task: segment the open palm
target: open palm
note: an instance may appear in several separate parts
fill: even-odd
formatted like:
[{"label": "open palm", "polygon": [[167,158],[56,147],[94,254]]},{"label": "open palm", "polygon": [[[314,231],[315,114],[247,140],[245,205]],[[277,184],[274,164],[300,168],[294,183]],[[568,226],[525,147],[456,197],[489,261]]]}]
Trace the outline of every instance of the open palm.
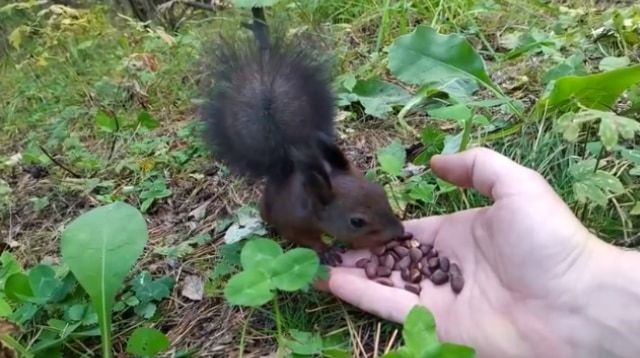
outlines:
[{"label": "open palm", "polygon": [[464,289],[456,296],[447,285],[435,286],[427,278],[421,282],[422,290],[419,297],[405,290],[399,272],[393,272],[394,287],[383,286],[366,278],[363,270],[354,267],[355,260],[372,255],[368,250],[351,251],[344,255],[342,267],[332,269],[328,288],[335,295],[356,306],[390,320],[401,322],[414,305],[421,304],[433,312],[441,340],[474,346],[478,357],[563,356],[567,349],[546,322],[549,317],[565,311],[578,293],[567,288],[576,287],[584,280],[592,246],[597,244],[597,239],[590,235],[541,176],[492,151],[481,149],[474,149],[454,156],[436,158],[432,163],[433,171],[442,178],[462,187],[471,187],[494,200],[490,207],[472,209],[448,215],[431,217],[405,222],[406,230],[423,243],[433,244],[440,253],[458,264],[462,270],[465,281]]}]

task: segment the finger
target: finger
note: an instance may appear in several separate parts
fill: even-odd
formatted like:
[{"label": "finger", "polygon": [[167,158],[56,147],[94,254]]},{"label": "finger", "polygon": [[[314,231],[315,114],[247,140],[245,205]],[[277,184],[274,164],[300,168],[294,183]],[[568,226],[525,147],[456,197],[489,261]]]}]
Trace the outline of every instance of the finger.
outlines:
[{"label": "finger", "polygon": [[[406,232],[413,234],[414,238],[424,244],[433,244],[436,236],[444,219],[444,216],[433,216],[429,217],[421,218],[406,221],[403,223]],[[341,266],[354,267],[357,261],[363,258],[370,258],[372,254],[371,248],[366,248],[364,249],[350,250],[345,253],[340,254],[342,261]]]},{"label": "finger", "polygon": [[394,273],[391,278],[394,282],[395,287],[386,286],[366,278],[362,270],[350,268],[333,268],[330,277],[328,284],[329,291],[337,297],[344,301],[365,311],[385,319],[399,323],[403,322],[405,317],[414,305],[419,304],[419,297],[403,288],[402,281],[398,273]]},{"label": "finger", "polygon": [[431,167],[435,174],[447,181],[459,186],[468,188],[472,187],[484,195],[496,200],[502,197],[527,192],[536,192],[550,189],[548,183],[536,172],[518,164],[506,157],[494,151],[484,148],[474,148],[460,153],[449,155],[437,155],[431,158]]}]

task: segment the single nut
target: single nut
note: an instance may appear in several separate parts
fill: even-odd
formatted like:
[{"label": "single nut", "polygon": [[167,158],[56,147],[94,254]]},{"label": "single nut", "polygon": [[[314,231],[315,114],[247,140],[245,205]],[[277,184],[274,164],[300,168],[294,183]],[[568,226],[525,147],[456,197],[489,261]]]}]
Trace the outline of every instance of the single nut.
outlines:
[{"label": "single nut", "polygon": [[392,287],[394,286],[393,282],[390,278],[386,277],[379,277],[381,278],[376,278],[374,281],[383,285]]},{"label": "single nut", "polygon": [[409,254],[413,262],[417,262],[422,258],[423,254],[421,250],[415,247],[410,249]]},{"label": "single nut", "polygon": [[409,291],[417,295],[419,295],[421,291],[421,286],[420,286],[416,284],[405,284],[404,288],[408,291]]},{"label": "single nut", "polygon": [[409,242],[409,246],[412,248],[419,248],[420,246],[420,242],[415,239],[412,239],[407,242]]},{"label": "single nut", "polygon": [[390,254],[386,254],[383,258],[382,260],[382,264],[391,270],[394,266],[395,265],[395,261],[394,257]]},{"label": "single nut", "polygon": [[450,284],[452,289],[454,293],[459,294],[462,290],[464,286],[464,279],[462,275],[454,274],[452,272],[449,274],[450,278]]},{"label": "single nut", "polygon": [[433,246],[428,244],[424,245],[422,245],[419,247],[421,251],[422,251],[424,255],[427,255],[433,248]]},{"label": "single nut", "polygon": [[424,277],[426,278],[430,278],[431,274],[430,269],[429,270],[428,266],[422,266],[420,270]]},{"label": "single nut", "polygon": [[462,273],[460,268],[458,264],[454,263],[451,263],[449,269],[451,274],[454,274],[462,276]]},{"label": "single nut", "polygon": [[365,267],[365,272],[367,277],[370,279],[374,278],[376,275],[378,265],[372,261],[370,261]]},{"label": "single nut", "polygon": [[406,268],[401,270],[401,274],[400,274],[402,279],[407,282],[410,282],[410,269],[408,268]]},{"label": "single nut", "polygon": [[393,257],[395,262],[399,261],[401,258],[395,251],[391,250],[387,252],[389,253],[387,254],[389,254]]},{"label": "single nut", "polygon": [[439,266],[442,271],[447,272],[449,271],[450,265],[449,259],[446,257],[441,257],[443,256],[439,257]]},{"label": "single nut", "polygon": [[389,250],[398,245],[399,245],[399,242],[394,240],[393,241],[389,241],[385,246],[387,250]]},{"label": "single nut", "polygon": [[409,281],[413,283],[418,283],[421,281],[422,277],[422,276],[419,270],[415,269],[412,269],[410,272],[410,279]]},{"label": "single nut", "polygon": [[371,251],[373,254],[379,256],[385,253],[386,249],[385,246],[377,246],[373,248],[372,247]]},{"label": "single nut", "polygon": [[370,261],[370,260],[366,258],[362,258],[358,260],[357,260],[355,264],[356,267],[359,268],[364,268]]},{"label": "single nut", "polygon": [[434,269],[438,267],[439,265],[439,259],[436,257],[432,257],[428,259],[428,266],[430,269]]},{"label": "single nut", "polygon": [[397,247],[396,245],[393,249],[396,253],[402,257],[404,257],[408,255],[409,253],[409,249],[403,246],[399,245]]},{"label": "single nut", "polygon": [[434,285],[441,285],[447,282],[449,278],[448,274],[439,269],[438,268],[431,276],[431,281],[432,281]]},{"label": "single nut", "polygon": [[401,260],[397,262],[397,269],[401,270],[409,267],[411,262],[411,260],[409,256],[406,256],[401,259]]},{"label": "single nut", "polygon": [[376,275],[380,277],[389,277],[391,274],[391,269],[385,266],[378,266],[376,270]]}]

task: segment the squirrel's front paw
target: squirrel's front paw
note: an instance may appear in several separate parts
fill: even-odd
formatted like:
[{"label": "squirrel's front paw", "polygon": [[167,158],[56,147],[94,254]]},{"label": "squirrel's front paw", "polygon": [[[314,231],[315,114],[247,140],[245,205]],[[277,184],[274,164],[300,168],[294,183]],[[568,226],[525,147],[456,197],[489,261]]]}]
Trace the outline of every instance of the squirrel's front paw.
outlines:
[{"label": "squirrel's front paw", "polygon": [[321,264],[330,266],[335,267],[342,264],[342,258],[340,254],[345,252],[344,248],[338,246],[334,244],[328,247],[324,252],[319,255]]}]

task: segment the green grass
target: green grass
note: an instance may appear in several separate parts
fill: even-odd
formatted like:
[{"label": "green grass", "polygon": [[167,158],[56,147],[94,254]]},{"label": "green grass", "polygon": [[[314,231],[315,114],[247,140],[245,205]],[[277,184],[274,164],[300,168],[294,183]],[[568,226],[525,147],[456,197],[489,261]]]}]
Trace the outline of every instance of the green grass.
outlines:
[{"label": "green grass", "polygon": [[[0,59],[0,210],[0,235],[20,244],[11,249],[28,266],[57,255],[59,228],[90,207],[121,199],[140,207],[151,197],[145,216],[152,231],[149,249],[137,270],[154,267],[163,273],[178,276],[178,270],[152,251],[157,247],[175,245],[202,232],[208,232],[240,206],[256,202],[255,191],[213,162],[201,140],[195,110],[204,81],[203,71],[216,65],[198,58],[217,31],[236,31],[239,21],[248,19],[248,13],[234,9],[200,14],[185,23],[176,33],[167,33],[119,18],[104,7],[92,6],[75,15],[55,17],[49,22],[37,18],[35,9],[0,13],[0,34],[7,36],[21,25],[26,26],[17,49],[8,45],[7,55]],[[272,21],[294,29],[311,28],[322,31],[336,52],[336,74],[393,81],[413,93],[417,88],[400,83],[387,70],[387,49],[394,39],[421,24],[432,26],[442,34],[457,33],[464,35],[486,62],[488,73],[507,95],[530,105],[543,95],[547,76],[572,55],[582,54],[585,73],[598,72],[599,61],[606,56],[627,56],[632,63],[639,63],[640,36],[621,27],[619,18],[637,18],[640,8],[606,5],[596,8],[595,1],[564,1],[565,11],[557,4],[544,5],[537,1],[403,1],[369,0],[365,1],[310,1],[279,5],[267,14]],[[500,107],[481,111],[493,125],[522,124],[521,130],[485,144],[542,173],[585,224],[605,240],[622,243],[639,231],[640,218],[633,210],[640,200],[640,179],[629,170],[640,166],[617,151],[595,152],[589,148],[598,142],[597,127],[583,128],[576,142],[567,141],[553,126],[562,112],[534,113],[526,107],[520,120]],[[380,353],[398,327],[346,306],[319,292],[280,295],[278,299],[282,330],[318,331],[357,350],[360,345],[370,354],[380,323]],[[398,138],[406,147],[420,141],[398,128],[396,116],[401,107],[395,106],[386,119],[367,116],[362,106],[357,103],[340,108],[347,113],[339,125],[349,140],[374,127],[378,145],[352,149],[374,156],[377,150]],[[571,168],[584,159],[595,159],[604,165],[601,169],[616,176],[624,187],[623,193],[609,196],[605,206],[578,202]],[[407,203],[406,217],[441,214],[487,204],[487,200],[472,192],[445,191],[426,167],[421,180],[434,188],[433,201]],[[159,308],[158,326],[176,330],[178,348],[211,349],[211,342],[196,338],[203,325],[189,326],[189,309],[207,310],[186,300],[177,313],[170,302]],[[272,304],[253,312],[244,340],[245,347],[270,349],[275,343],[276,327]],[[231,320],[218,311],[225,305],[220,287],[213,284],[207,306],[235,338],[225,343],[230,351],[237,348],[248,311],[234,308]],[[179,263],[207,278],[218,261],[219,234],[215,240],[177,259]],[[418,132],[430,126],[447,135],[457,134],[462,129],[451,121],[435,121],[424,113],[439,102],[433,101],[412,110],[405,119]],[[366,166],[380,182],[390,182],[402,193],[403,181],[384,174],[374,161]],[[117,124],[118,130],[109,132],[95,122],[100,111]],[[474,144],[490,126],[472,125],[470,138]],[[212,198],[205,216],[195,220],[189,213]],[[33,321],[19,340],[26,343],[38,333]],[[631,98],[632,111],[625,115],[638,121],[639,100]],[[34,167],[45,167],[49,175],[40,179],[30,177]],[[606,25],[612,32],[594,41],[592,32]],[[624,148],[638,147],[638,136],[619,142]],[[128,326],[138,318],[120,314],[117,322]],[[89,340],[81,350],[98,351],[97,341]],[[152,125],[139,125],[141,113],[149,113]],[[39,148],[78,175],[79,179],[48,158]],[[1,165],[17,154],[23,155],[20,164]],[[487,90],[476,92],[477,99],[494,98]],[[619,112],[630,106],[624,100],[613,108]],[[77,350],[80,346],[76,341],[67,348]],[[442,150],[441,144],[431,148],[435,152]],[[43,207],[36,211],[35,198]],[[173,295],[182,299],[178,288]]]}]

